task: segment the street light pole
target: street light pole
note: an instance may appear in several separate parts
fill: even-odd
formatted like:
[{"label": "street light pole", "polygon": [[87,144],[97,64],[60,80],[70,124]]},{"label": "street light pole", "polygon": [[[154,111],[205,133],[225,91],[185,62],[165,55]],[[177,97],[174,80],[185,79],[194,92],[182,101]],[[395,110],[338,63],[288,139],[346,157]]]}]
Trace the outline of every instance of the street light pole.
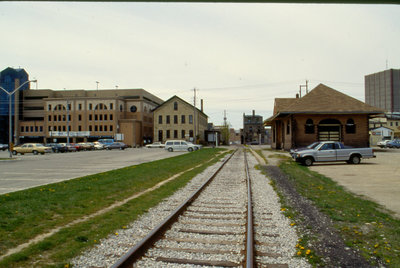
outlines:
[{"label": "street light pole", "polygon": [[2,90],[8,95],[9,99],[9,146],[8,144],[9,150],[9,155],[11,159],[12,157],[12,152],[11,148],[12,138],[12,122],[11,103],[11,98],[14,93],[15,93],[26,84],[32,82],[36,83],[38,81],[36,80],[29,80],[27,81],[26,81],[17,88],[12,91],[13,92],[8,92],[7,90],[0,86],[1,91]]}]

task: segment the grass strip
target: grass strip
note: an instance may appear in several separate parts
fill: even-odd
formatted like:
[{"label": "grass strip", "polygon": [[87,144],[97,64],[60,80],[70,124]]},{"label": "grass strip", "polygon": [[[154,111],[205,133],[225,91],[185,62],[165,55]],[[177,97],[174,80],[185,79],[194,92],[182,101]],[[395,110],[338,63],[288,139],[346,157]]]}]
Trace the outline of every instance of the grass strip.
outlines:
[{"label": "grass strip", "polygon": [[[400,220],[393,217],[390,212],[380,205],[372,201],[367,200],[348,191],[343,187],[339,185],[331,179],[311,170],[292,161],[284,161],[280,166],[281,170],[285,173],[294,184],[299,193],[313,202],[321,211],[332,219],[334,226],[341,234],[347,246],[357,249],[372,265],[386,265],[392,267],[400,267]],[[300,248],[306,248],[310,237],[303,237],[298,246]],[[287,216],[296,218],[296,213],[289,210]],[[300,250],[301,255],[309,255]]]},{"label": "grass strip", "polygon": [[151,187],[175,174],[207,161],[216,155],[222,149],[212,148],[207,148],[195,152],[174,157],[141,164],[61,182],[33,188],[0,196],[0,256],[8,250],[28,241],[34,237],[58,226],[63,226],[72,221],[95,212],[101,209]]},{"label": "grass strip", "polygon": [[196,175],[201,172],[209,166],[217,162],[225,154],[222,154],[209,162],[205,163],[198,167],[186,172],[174,180],[165,184],[153,191],[145,194],[136,199],[131,200],[120,207],[82,223],[63,229],[54,235],[17,253],[5,258],[4,260],[0,262],[0,267],[26,267],[30,266],[41,267],[71,267],[69,260],[78,255],[84,250],[99,243],[100,239],[104,238],[111,234],[118,235],[118,229],[125,229],[128,224],[136,219],[150,208],[156,205],[179,189],[183,187]]}]

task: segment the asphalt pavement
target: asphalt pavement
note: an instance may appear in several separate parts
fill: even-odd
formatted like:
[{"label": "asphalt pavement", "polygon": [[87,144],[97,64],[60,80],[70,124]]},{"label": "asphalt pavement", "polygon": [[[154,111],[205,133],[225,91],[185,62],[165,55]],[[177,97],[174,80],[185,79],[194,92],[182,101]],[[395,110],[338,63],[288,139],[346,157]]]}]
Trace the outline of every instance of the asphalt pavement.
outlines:
[{"label": "asphalt pavement", "polygon": [[11,160],[3,160],[9,158],[9,151],[0,151],[0,194],[3,194],[38,186],[98,173],[129,166],[175,156],[187,152],[168,152],[163,149],[157,148],[147,149],[149,148],[129,148],[125,150],[117,150],[87,151],[64,153],[53,153],[42,155],[27,154],[23,155],[13,156]]}]

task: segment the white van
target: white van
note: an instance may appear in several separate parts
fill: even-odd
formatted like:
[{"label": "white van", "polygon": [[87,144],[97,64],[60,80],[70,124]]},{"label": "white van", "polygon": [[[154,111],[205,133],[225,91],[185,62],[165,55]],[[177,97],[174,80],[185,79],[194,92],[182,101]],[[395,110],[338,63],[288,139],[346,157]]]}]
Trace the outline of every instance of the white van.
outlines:
[{"label": "white van", "polygon": [[165,150],[168,150],[169,152],[178,151],[187,151],[191,152],[197,149],[196,148],[193,144],[186,143],[188,142],[181,140],[167,140],[165,144]]}]

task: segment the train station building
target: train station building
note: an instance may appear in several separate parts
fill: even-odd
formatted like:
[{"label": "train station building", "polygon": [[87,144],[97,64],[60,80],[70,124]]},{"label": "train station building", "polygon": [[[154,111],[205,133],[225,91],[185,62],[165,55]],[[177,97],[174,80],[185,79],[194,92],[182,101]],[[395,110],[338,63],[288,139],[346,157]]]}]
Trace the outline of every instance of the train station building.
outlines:
[{"label": "train station building", "polygon": [[385,113],[382,109],[367,104],[340,92],[325,85],[320,84],[303,97],[289,98],[276,98],[275,100],[273,116],[265,120],[265,124],[271,127],[272,134],[271,147],[274,149],[281,149],[288,150],[292,148],[304,147],[316,141],[338,141],[342,142],[346,145],[357,147],[369,147],[369,118]]}]

